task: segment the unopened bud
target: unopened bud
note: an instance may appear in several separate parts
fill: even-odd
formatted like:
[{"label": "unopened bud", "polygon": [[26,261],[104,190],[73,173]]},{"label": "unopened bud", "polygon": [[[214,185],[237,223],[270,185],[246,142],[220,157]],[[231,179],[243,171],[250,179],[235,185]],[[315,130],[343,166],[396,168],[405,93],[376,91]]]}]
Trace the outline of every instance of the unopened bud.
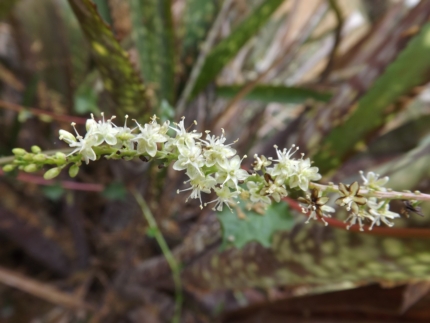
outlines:
[{"label": "unopened bud", "polygon": [[43,154],[37,153],[39,154],[36,154],[33,158],[34,161],[37,162],[42,162],[46,160],[46,156]]},{"label": "unopened bud", "polygon": [[37,171],[38,169],[37,165],[33,164],[28,164],[30,165],[26,165],[24,168],[24,171],[29,173]]},{"label": "unopened bud", "polygon": [[73,178],[76,177],[79,171],[79,166],[75,164],[73,165],[69,168],[69,176]]},{"label": "unopened bud", "polygon": [[13,165],[8,164],[4,166],[2,167],[4,168],[2,168],[4,172],[10,172],[14,170],[15,168],[15,166]]},{"label": "unopened bud", "polygon": [[57,167],[53,168],[52,168],[46,172],[45,173],[43,177],[44,177],[44,179],[48,180],[52,179],[56,177],[60,174],[61,170],[61,168]]},{"label": "unopened bud", "polygon": [[20,148],[14,148],[12,151],[15,156],[22,156],[26,154],[26,151],[24,149]]},{"label": "unopened bud", "polygon": [[36,154],[40,153],[42,151],[41,148],[36,145],[34,145],[31,147],[31,151]]},{"label": "unopened bud", "polygon": [[23,160],[28,161],[32,161],[34,156],[32,153],[25,153],[22,157]]},{"label": "unopened bud", "polygon": [[55,157],[57,159],[61,161],[66,161],[66,156],[65,154],[60,152],[56,152]]}]

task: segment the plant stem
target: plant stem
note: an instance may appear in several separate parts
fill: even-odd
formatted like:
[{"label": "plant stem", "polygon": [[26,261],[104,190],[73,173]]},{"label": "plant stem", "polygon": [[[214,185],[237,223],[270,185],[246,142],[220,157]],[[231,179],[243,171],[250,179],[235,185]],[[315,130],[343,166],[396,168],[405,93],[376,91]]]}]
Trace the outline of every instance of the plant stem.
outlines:
[{"label": "plant stem", "polygon": [[[382,199],[418,200],[426,201],[430,201],[430,194],[425,194],[418,191],[413,192],[407,191],[400,192],[387,190],[388,191],[378,191],[372,190],[360,189],[359,194],[366,197],[374,197]],[[311,182],[308,188],[316,188],[322,191],[333,193],[338,193],[339,189],[337,185],[327,185],[319,184]]]},{"label": "plant stem", "polygon": [[[70,148],[62,148],[64,149],[59,149],[43,151],[41,152],[45,155],[51,156],[49,155],[55,155],[55,153],[60,152],[65,153],[65,154],[69,153],[74,149]],[[15,156],[11,155],[13,156],[10,156],[0,157],[0,165],[2,165],[10,163],[14,161],[15,160]]]},{"label": "plant stem", "polygon": [[182,283],[180,275],[180,267],[170,250],[164,238],[159,229],[156,221],[151,211],[143,197],[134,189],[131,189],[131,192],[134,196],[140,207],[145,218],[149,225],[149,226],[153,233],[156,240],[159,245],[166,260],[172,272],[172,277],[174,282],[175,288],[175,311],[172,320],[173,323],[179,323],[181,316],[181,308],[183,299],[182,288]]}]

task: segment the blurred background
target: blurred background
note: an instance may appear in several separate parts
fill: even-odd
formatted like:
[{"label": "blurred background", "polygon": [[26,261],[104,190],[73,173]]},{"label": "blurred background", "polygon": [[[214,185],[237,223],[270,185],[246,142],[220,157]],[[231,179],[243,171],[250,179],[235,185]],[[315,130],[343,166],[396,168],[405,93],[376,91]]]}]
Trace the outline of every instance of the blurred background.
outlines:
[{"label": "blurred background", "polygon": [[[115,123],[122,126],[125,114],[144,123],[155,113],[162,120],[197,120],[196,130],[220,134],[223,127],[229,142],[241,138],[234,146],[240,154],[274,156],[273,145],[288,147],[295,144],[313,160],[323,176],[322,183],[359,181],[359,170],[372,171],[391,178],[387,186],[397,190],[430,192],[429,152],[430,148],[430,1],[422,0],[41,0],[0,0],[0,163],[5,163],[15,147],[55,150],[67,148],[58,138],[58,129],[70,130],[73,121],[82,135],[89,113],[117,116]],[[429,322],[430,255],[429,204],[422,204],[423,217],[408,211],[401,202],[393,203],[391,209],[402,214],[394,229],[380,228],[371,234],[346,231],[342,223],[346,216],[338,211],[339,227],[325,227],[319,223],[304,225],[306,217],[298,211],[295,200],[286,201],[263,216],[244,212],[239,214],[215,213],[208,207],[200,210],[198,201],[185,202],[187,194],[175,194],[184,187],[182,174],[157,163],[103,159],[83,166],[74,180],[65,173],[50,182],[43,179],[43,172],[0,175],[0,322],[133,322],[272,322]],[[180,317],[174,310],[177,298],[171,271],[130,190],[136,188],[148,203],[162,233],[180,266],[183,300]],[[252,163],[252,157],[244,161],[246,168]]]}]

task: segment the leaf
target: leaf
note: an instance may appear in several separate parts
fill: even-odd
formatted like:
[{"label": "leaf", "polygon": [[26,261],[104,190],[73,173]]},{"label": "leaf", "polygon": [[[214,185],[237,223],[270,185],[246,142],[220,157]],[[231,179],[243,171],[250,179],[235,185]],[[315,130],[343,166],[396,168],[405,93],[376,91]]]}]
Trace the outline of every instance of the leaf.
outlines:
[{"label": "leaf", "polygon": [[[271,245],[272,237],[275,232],[289,230],[293,225],[294,220],[289,211],[287,204],[282,202],[278,203],[273,203],[266,211],[264,215],[246,209],[245,202],[241,202],[233,214],[228,208],[217,214],[217,216],[222,225],[223,231],[223,239],[222,248],[233,245],[237,248],[241,248],[251,241],[256,241],[268,249]],[[246,218],[241,218],[244,214]]]},{"label": "leaf", "polygon": [[102,193],[102,195],[106,198],[110,200],[125,200],[127,194],[127,190],[123,184],[122,183],[114,182],[106,187]]},{"label": "leaf", "polygon": [[[258,85],[244,98],[248,100],[254,100],[268,103],[272,102],[287,103],[285,104],[294,103],[302,103],[309,99],[313,99],[319,101],[327,102],[331,99],[331,94],[326,92],[320,92],[309,89],[297,87],[276,86],[270,85]],[[241,89],[243,85],[237,85],[235,86],[223,86],[217,87],[217,94],[222,97],[227,98],[233,98]]]},{"label": "leaf", "polygon": [[93,58],[102,77],[105,89],[110,93],[117,106],[117,111],[119,114],[132,113],[135,115],[139,115],[139,119],[145,119],[149,117],[150,113],[150,108],[146,99],[145,88],[143,84],[128,58],[128,54],[123,50],[110,29],[103,21],[97,12],[94,4],[88,0],[68,0],[79,22],[90,45]]},{"label": "leaf", "polygon": [[399,97],[407,94],[416,87],[429,81],[430,62],[427,58],[430,52],[430,23],[426,23],[420,33],[411,40],[406,48],[399,54],[397,58],[377,80],[367,93],[360,99],[356,108],[345,122],[332,130],[324,140],[319,153],[314,158],[315,164],[319,167],[321,172],[324,173],[339,166],[344,158],[352,151],[357,143],[386,122],[387,118],[393,111],[389,110]]},{"label": "leaf", "polygon": [[251,39],[270,18],[273,13],[285,0],[266,0],[249,15],[229,36],[224,39],[209,53],[197,79],[194,88],[191,93],[191,97],[193,97],[206,87],[217,75],[228,62],[235,57],[235,56],[246,43],[247,41]]},{"label": "leaf", "polygon": [[144,1],[136,0],[130,0],[132,24],[132,35],[137,47],[139,56],[140,66],[143,78],[147,84],[154,86],[158,98],[157,103],[160,103],[164,99],[173,105],[175,87],[174,80],[174,53],[173,30],[171,11],[171,0],[148,0]]},{"label": "leaf", "polygon": [[58,201],[63,195],[65,191],[59,183],[56,184],[42,187],[42,190],[45,196],[49,199],[53,201]]}]

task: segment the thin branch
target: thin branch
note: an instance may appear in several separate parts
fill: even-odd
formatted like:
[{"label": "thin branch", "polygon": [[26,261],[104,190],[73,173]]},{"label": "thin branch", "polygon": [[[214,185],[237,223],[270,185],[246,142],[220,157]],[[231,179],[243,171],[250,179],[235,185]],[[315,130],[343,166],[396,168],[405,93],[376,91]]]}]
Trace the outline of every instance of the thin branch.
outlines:
[{"label": "thin branch", "polygon": [[19,112],[27,111],[34,115],[39,116],[48,117],[58,121],[67,122],[69,123],[74,122],[77,124],[83,124],[87,123],[85,118],[58,114],[48,111],[40,109],[20,106],[20,105],[12,103],[7,102],[0,100],[0,107],[5,109],[14,111]]},{"label": "thin branch", "polygon": [[169,248],[164,238],[159,229],[156,221],[152,213],[143,197],[134,189],[132,189],[131,192],[134,196],[140,207],[145,218],[149,225],[150,230],[151,229],[154,236],[161,249],[163,254],[167,261],[172,272],[172,277],[174,282],[175,288],[175,312],[171,322],[175,323],[179,323],[181,316],[181,309],[183,300],[182,287],[182,283],[180,275],[180,267]]},{"label": "thin branch", "polygon": [[96,309],[75,295],[70,295],[59,290],[53,286],[46,283],[42,283],[38,281],[4,268],[0,266],[0,283],[15,288],[39,298],[43,299],[49,302],[66,308],[77,309],[85,309],[94,311]]},{"label": "thin branch", "polygon": [[[371,230],[370,231],[368,226],[364,226],[365,231],[361,231],[359,225],[352,225],[348,231],[353,232],[358,232],[361,234],[367,234],[372,235],[393,237],[402,238],[423,238],[430,239],[430,229],[412,228],[390,228],[376,227]],[[324,218],[330,227],[333,227],[338,229],[347,230],[344,222],[337,219],[331,218]],[[286,196],[283,200],[293,209],[303,214],[302,208],[297,201]],[[317,219],[322,223],[324,223],[321,219]],[[310,216],[307,212],[306,216]]]}]

